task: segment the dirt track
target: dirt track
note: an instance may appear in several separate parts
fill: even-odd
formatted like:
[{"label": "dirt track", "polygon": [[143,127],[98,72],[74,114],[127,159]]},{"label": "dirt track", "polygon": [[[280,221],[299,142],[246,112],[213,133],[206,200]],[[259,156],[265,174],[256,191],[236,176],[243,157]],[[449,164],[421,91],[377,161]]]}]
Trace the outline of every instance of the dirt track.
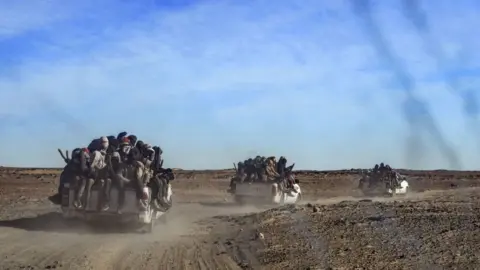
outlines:
[{"label": "dirt track", "polygon": [[260,209],[253,207],[238,207],[230,203],[227,192],[229,171],[216,171],[178,172],[174,185],[175,204],[166,224],[158,225],[153,235],[123,231],[119,228],[103,231],[78,224],[65,225],[56,208],[45,199],[55,190],[58,172],[49,170],[24,170],[2,169],[0,173],[0,269],[249,269],[478,269],[480,265],[480,193],[479,184],[480,172],[402,172],[412,177],[411,184],[416,193],[401,200],[383,199],[368,201],[357,199],[355,171],[320,172],[298,172],[301,184],[311,204],[270,209]]}]

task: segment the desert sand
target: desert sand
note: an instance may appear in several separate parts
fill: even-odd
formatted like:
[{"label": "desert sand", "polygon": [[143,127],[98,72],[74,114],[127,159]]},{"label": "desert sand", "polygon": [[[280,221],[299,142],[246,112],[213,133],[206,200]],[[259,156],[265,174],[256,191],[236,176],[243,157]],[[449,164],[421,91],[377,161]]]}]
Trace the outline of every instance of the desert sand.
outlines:
[{"label": "desert sand", "polygon": [[47,198],[55,192],[60,170],[54,169],[30,169],[0,168],[0,269],[204,269],[208,270],[219,269],[478,269],[480,265],[480,171],[399,171],[410,179],[412,193],[405,197],[385,198],[364,198],[356,188],[359,177],[359,170],[325,171],[296,171],[304,194],[304,202],[298,205],[272,208],[236,205],[226,191],[234,170],[210,171],[176,171],[176,180],[172,183],[174,192],[174,205],[166,223],[157,225],[152,235],[116,229],[96,228],[82,224],[68,224],[61,218],[59,207],[50,203]]}]

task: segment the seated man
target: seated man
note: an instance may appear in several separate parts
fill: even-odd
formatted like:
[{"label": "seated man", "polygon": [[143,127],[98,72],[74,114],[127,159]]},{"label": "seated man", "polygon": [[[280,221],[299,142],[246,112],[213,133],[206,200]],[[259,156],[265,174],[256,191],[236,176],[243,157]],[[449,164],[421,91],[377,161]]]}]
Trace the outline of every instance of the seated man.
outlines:
[{"label": "seated man", "polygon": [[67,164],[64,168],[60,176],[60,179],[57,191],[55,195],[49,197],[50,201],[55,204],[61,204],[61,193],[62,195],[64,185],[67,183],[77,184],[76,181],[79,176],[84,175],[89,173],[89,153],[87,148],[77,148],[72,151],[71,158],[66,157],[62,156]]},{"label": "seated man", "polygon": [[118,213],[121,214],[125,201],[125,185],[131,182],[130,179],[133,174],[131,173],[132,163],[131,157],[132,146],[130,140],[127,136],[127,132],[122,132],[116,137],[120,139],[114,140],[116,146],[110,150],[111,154],[109,158],[110,162],[109,174],[118,190]]},{"label": "seated man", "polygon": [[140,140],[136,144],[136,146],[131,148],[128,154],[128,164],[133,168],[134,172],[133,178],[134,182],[134,186],[136,191],[137,197],[139,200],[140,205],[143,205],[142,199],[143,195],[143,188],[148,182],[152,176],[152,172],[151,167],[155,158],[155,152],[151,146]]},{"label": "seated man", "polygon": [[104,184],[102,188],[103,193],[101,211],[107,211],[110,207],[110,197],[111,185],[115,178],[115,173],[118,168],[118,162],[120,158],[118,151],[119,144],[115,136],[108,136],[108,147],[106,151],[105,160],[105,168],[101,170],[99,177],[104,180]]},{"label": "seated man", "polygon": [[256,178],[256,170],[253,159],[250,158],[244,161],[244,165],[246,176],[246,177],[244,181],[250,182],[254,182]]},{"label": "seated man", "polygon": [[171,201],[167,200],[168,188],[169,182],[175,179],[174,173],[172,169],[163,169],[163,160],[161,156],[163,154],[163,150],[158,146],[151,147],[154,151],[154,156],[153,161],[150,167],[153,176],[147,185],[152,188],[152,203],[155,208],[160,211],[164,211],[168,210],[171,206]]},{"label": "seated man", "polygon": [[381,164],[380,162],[379,171],[381,181],[385,182],[388,181],[388,177],[389,177],[388,175],[389,173],[387,168],[383,162]]},{"label": "seated man", "polygon": [[388,166],[389,170],[389,183],[392,188],[395,188],[400,187],[400,183],[406,178],[396,171],[392,169]]},{"label": "seated man", "polygon": [[281,157],[277,164],[277,172],[279,176],[280,177],[277,177],[279,185],[282,190],[286,191],[294,189],[294,185],[296,181],[295,179],[295,175],[293,172],[293,168],[296,164],[293,164],[287,167],[286,165],[287,161],[285,157]]},{"label": "seated man", "polygon": [[267,179],[266,164],[262,162],[263,163],[257,164],[255,165],[255,169],[256,173],[255,174],[256,178],[253,180],[256,182],[266,182],[268,178]]},{"label": "seated man", "polygon": [[[94,179],[95,177],[94,172],[91,166],[91,157],[90,153],[86,147],[79,153],[79,158],[81,171],[77,174],[79,185],[76,190],[73,204],[75,208],[82,208],[83,206],[81,199],[85,190],[85,188],[90,181],[89,179]],[[72,158],[73,160],[73,153]]]},{"label": "seated man", "polygon": [[277,172],[281,177],[285,177],[287,160],[286,159],[284,156],[281,156],[276,166],[276,170]]},{"label": "seated man", "polygon": [[281,180],[282,178],[285,186],[285,190],[292,190],[294,189],[295,181],[295,175],[292,170],[286,170],[285,175],[284,177],[280,177]]},{"label": "seated man", "polygon": [[253,163],[256,179],[255,177],[254,181],[265,182],[268,180],[267,171],[266,173],[267,160],[265,157],[257,156],[253,161],[254,165]]},{"label": "seated man", "polygon": [[242,162],[238,162],[237,166],[236,177],[237,182],[242,182],[244,181],[246,177],[245,168],[245,164]]},{"label": "seated man", "polygon": [[154,164],[156,157],[156,153],[152,146],[150,144],[146,144],[144,143],[142,147],[140,149],[142,154],[142,158],[141,162],[144,167],[143,166],[142,184],[143,182],[142,188],[153,176],[153,172],[152,167]]},{"label": "seated man", "polygon": [[245,170],[245,164],[242,162],[238,162],[236,169],[236,172],[235,176],[231,178],[230,185],[230,189],[231,190],[227,191],[232,193],[235,192],[236,184],[236,183],[240,183],[244,181],[246,177]]},{"label": "seated man", "polygon": [[155,153],[154,161],[153,162],[151,168],[154,172],[154,174],[155,174],[161,171],[163,165],[163,161],[162,157],[163,151],[159,146],[154,146],[153,149]]},{"label": "seated man", "polygon": [[270,157],[266,160],[266,167],[265,169],[268,182],[269,181],[273,181],[279,178],[280,176],[280,175],[276,170],[276,161],[274,156]]},{"label": "seated man", "polygon": [[170,169],[160,169],[148,184],[152,190],[152,203],[153,207],[159,211],[165,211],[169,209],[172,205],[171,200],[168,200],[167,193],[168,195],[168,186],[169,182],[175,179],[174,172]]},{"label": "seated man", "polygon": [[125,177],[127,169],[126,161],[122,159],[121,154],[117,151],[113,152],[109,161],[111,165],[109,167],[110,171],[110,175],[113,181],[112,185],[113,183],[117,187],[118,191],[118,213],[121,214],[125,201],[125,185],[131,181]]},{"label": "seated man", "polygon": [[[83,195],[83,193],[86,189],[85,200],[85,205],[90,201],[91,189],[94,184],[97,180],[103,179],[108,182],[106,163],[105,156],[109,147],[109,142],[108,138],[104,136],[97,140],[95,144],[92,140],[92,142],[89,146],[90,154],[90,174],[82,176],[82,180],[81,185],[78,191],[77,196],[75,203],[79,208],[83,208],[83,205],[80,200]],[[109,197],[105,195],[106,189],[104,184],[103,190],[104,192],[104,197]],[[103,206],[104,209],[106,206]]]},{"label": "seated man", "polygon": [[144,142],[143,146],[139,147],[142,153],[142,158],[143,156],[142,162],[146,168],[150,169],[155,159],[155,153],[156,155],[154,148],[149,144],[145,144]]}]

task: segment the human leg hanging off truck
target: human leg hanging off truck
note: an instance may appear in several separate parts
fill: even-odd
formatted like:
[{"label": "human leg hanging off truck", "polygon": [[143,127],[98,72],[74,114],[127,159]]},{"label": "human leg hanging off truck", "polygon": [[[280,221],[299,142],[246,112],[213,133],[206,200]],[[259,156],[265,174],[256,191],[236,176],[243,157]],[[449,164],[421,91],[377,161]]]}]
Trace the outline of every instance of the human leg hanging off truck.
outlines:
[{"label": "human leg hanging off truck", "polygon": [[117,210],[119,214],[121,214],[125,201],[125,185],[131,181],[125,177],[128,173],[129,167],[125,160],[121,158],[123,155],[116,151],[111,155],[110,161],[111,165],[106,164],[109,168],[110,174],[109,174],[112,180],[112,185],[116,186],[118,193],[118,202],[117,200],[118,205]]},{"label": "human leg hanging off truck", "polygon": [[105,163],[106,167],[101,172],[102,176],[101,177],[104,181],[102,188],[101,211],[107,211],[110,207],[110,194],[111,190],[112,182],[114,182],[116,172],[118,169],[120,160],[120,156],[118,152],[119,143],[115,136],[108,136],[108,147],[106,151],[105,159]]},{"label": "human leg hanging off truck", "polygon": [[59,184],[57,189],[57,193],[49,197],[49,200],[53,203],[58,205],[61,204],[61,200],[64,186],[67,183],[73,183],[74,177],[75,179],[76,174],[72,167],[73,167],[72,164],[68,163],[64,168],[61,174],[60,175]]},{"label": "human leg hanging off truck", "polygon": [[102,204],[101,208],[105,208],[108,209],[108,202],[105,204],[104,200],[108,199],[108,194],[106,194],[106,186],[109,186],[108,181],[108,173],[107,164],[106,160],[107,152],[111,152],[110,141],[112,141],[112,137],[109,138],[105,136],[103,136],[95,143],[88,148],[91,149],[91,167],[95,174],[94,183],[91,184],[91,181],[86,182],[88,183],[86,191],[86,200],[87,204],[90,200],[91,192],[91,187],[96,183],[101,185],[102,195]]},{"label": "human leg hanging off truck", "polygon": [[125,188],[126,184],[130,183],[131,176],[134,175],[132,167],[132,149],[134,149],[128,137],[126,137],[127,132],[121,132],[117,137],[118,148],[115,150],[117,150],[112,156],[112,163],[114,172],[113,177],[113,182],[116,186],[118,190],[118,213],[121,213],[124,206],[125,200]]},{"label": "human leg hanging off truck", "polygon": [[165,211],[164,205],[161,203],[163,203],[164,191],[164,187],[166,183],[165,179],[160,172],[158,174],[154,176],[151,182],[149,182],[149,185],[152,191],[152,199],[151,203],[154,208],[158,211]]},{"label": "human leg hanging off truck", "polygon": [[143,193],[143,189],[144,181],[143,183],[144,178],[145,168],[144,164],[142,163],[143,159],[143,153],[142,153],[144,145],[143,141],[139,140],[141,141],[137,141],[136,146],[131,148],[128,157],[130,163],[133,167],[134,172],[133,177],[134,183],[134,187],[136,191],[136,196],[139,201],[142,197]]},{"label": "human leg hanging off truck", "polygon": [[129,181],[125,176],[124,178],[124,173],[127,169],[128,168],[123,168],[119,170],[113,175],[113,183],[114,183],[118,190],[118,204],[117,213],[121,215],[123,208],[125,204],[125,185],[130,182]]},{"label": "human leg hanging off truck", "polygon": [[230,188],[229,192],[233,193],[234,191],[235,193],[236,185],[237,183],[241,183],[246,179],[246,175],[245,170],[246,172],[245,165],[243,162],[238,162],[237,164],[236,171],[234,177],[231,178],[230,184]]},{"label": "human leg hanging off truck", "polygon": [[142,162],[144,166],[144,169],[143,182],[145,186],[154,175],[154,171],[152,167],[154,167],[154,163],[156,159],[156,152],[154,148],[149,144],[144,144],[143,148],[141,149],[142,155]]},{"label": "human leg hanging off truck", "polygon": [[[107,152],[95,151],[90,155],[91,160],[90,167],[90,173],[83,177],[82,178],[81,184],[76,197],[75,202],[77,206],[74,207],[81,208],[87,207],[87,206],[90,201],[91,193],[91,189],[95,182],[100,180],[101,176],[105,175],[101,173],[106,167],[105,156],[103,155]],[[85,198],[82,203],[83,192],[85,194]]]},{"label": "human leg hanging off truck", "polygon": [[107,163],[106,156],[107,158],[108,140],[106,143],[107,145],[102,146],[102,150],[94,151],[92,154],[92,159],[91,166],[94,171],[96,175],[96,179],[94,180],[103,180],[108,177],[107,172],[108,172]]},{"label": "human leg hanging off truck", "polygon": [[65,184],[70,183],[75,183],[74,179],[77,174],[81,171],[80,166],[79,156],[78,153],[81,153],[82,149],[77,148],[72,151],[72,156],[68,158],[68,150],[65,156],[59,148],[58,150],[60,154],[64,160],[66,164],[60,176],[59,182],[58,184],[57,193],[53,195],[48,198],[52,203],[57,204],[61,204],[62,193],[64,188]]},{"label": "human leg hanging off truck", "polygon": [[265,164],[256,164],[255,170],[256,172],[256,178],[255,180],[259,182],[266,182],[268,179],[267,175],[266,170]]},{"label": "human leg hanging off truck", "polygon": [[388,176],[389,178],[389,184],[388,188],[392,189],[393,190],[400,187],[400,184],[402,180],[402,176],[397,172],[389,168]]},{"label": "human leg hanging off truck", "polygon": [[251,158],[244,161],[246,177],[244,181],[247,182],[252,182],[255,174],[256,174],[255,169],[253,162],[253,161]]},{"label": "human leg hanging off truck", "polygon": [[147,205],[148,202],[144,202],[143,193],[143,188],[147,182],[144,179],[148,177],[148,173],[143,163],[139,161],[135,161],[133,166],[134,170],[134,184],[133,182],[136,191],[136,195],[138,202],[139,206],[144,209],[146,209]]},{"label": "human leg hanging off truck", "polygon": [[152,176],[152,172],[151,167],[155,158],[155,150],[149,145],[144,143],[143,141],[139,140],[136,144],[136,146],[131,148],[129,155],[129,159],[133,166],[134,170],[134,184],[136,192],[139,205],[143,208],[147,207],[149,202],[145,202],[145,198],[143,198],[143,188],[148,182]]},{"label": "human leg hanging off truck", "polygon": [[282,189],[286,189],[290,188],[290,185],[293,189],[293,184],[289,183],[289,175],[294,178],[293,174],[291,174],[291,171],[288,171],[287,166],[287,159],[283,156],[281,156],[276,164],[276,171],[279,176],[277,177],[278,181],[277,182],[280,188]]},{"label": "human leg hanging off truck", "polygon": [[257,156],[254,160],[254,161],[256,180],[260,182],[265,182],[269,179],[268,178],[266,170],[266,159],[263,157]]},{"label": "human leg hanging off truck", "polygon": [[158,171],[149,183],[149,185],[152,189],[152,204],[155,209],[163,212],[168,210],[172,206],[171,201],[167,198],[168,194],[168,186],[170,181],[174,180],[174,172],[170,169],[162,169]]},{"label": "human leg hanging off truck", "polygon": [[152,182],[149,182],[149,185],[152,191],[152,203],[154,203],[155,199],[153,199],[158,197],[156,196],[160,196],[159,193],[159,186],[154,183],[157,176],[161,175],[163,171],[166,171],[162,168],[163,164],[163,161],[161,155],[163,154],[163,150],[158,146],[155,146],[151,149],[153,149],[155,153],[153,162],[150,167],[152,171]]},{"label": "human leg hanging off truck", "polygon": [[105,211],[109,210],[110,206],[110,194],[112,182],[112,176],[108,168],[109,167],[104,168],[98,172],[98,177],[99,179],[97,184],[101,184],[101,194],[100,203],[99,208],[100,206],[100,211]]},{"label": "human leg hanging off truck", "polygon": [[284,177],[280,179],[285,179],[286,187],[287,190],[294,190],[296,182],[295,175],[291,170],[286,172],[285,177]]},{"label": "human leg hanging off truck", "polygon": [[153,177],[153,170],[151,169],[151,165],[153,161],[150,157],[148,158],[144,158],[143,162],[139,162],[144,166],[140,170],[142,171],[141,175],[137,175],[137,177],[141,177],[139,181],[137,182],[138,188],[141,192],[141,194],[139,200],[140,206],[144,209],[146,209],[150,203],[151,202],[151,198],[147,199],[148,198],[144,198],[144,193],[143,189],[148,185],[150,181]]},{"label": "human leg hanging off truck", "polygon": [[91,188],[95,182],[95,180],[97,177],[95,170],[93,168],[89,168],[91,169],[89,173],[79,175],[78,180],[78,184],[73,204],[75,208],[80,209],[84,209],[89,201],[90,197],[90,192]]},{"label": "human leg hanging off truck", "polygon": [[89,189],[93,186],[95,179],[95,175],[81,175],[78,180],[79,184],[79,185],[76,192],[73,204],[75,208],[80,209],[84,209],[86,205],[89,200],[90,195],[88,191],[84,196],[85,191],[91,190]]},{"label": "human leg hanging off truck", "polygon": [[[79,208],[79,209],[83,207],[82,200],[83,194],[85,189],[87,185],[90,181],[89,179],[94,179],[95,177],[94,171],[91,166],[91,158],[89,150],[87,148],[83,148],[81,152],[79,153],[78,158],[79,163],[78,166],[79,170],[76,176],[76,184],[77,182],[75,196],[73,204],[75,208]],[[73,153],[72,155],[72,161],[73,159]]]},{"label": "human leg hanging off truck", "polygon": [[109,210],[110,206],[110,194],[112,183],[112,178],[109,173],[108,175],[105,179],[104,177],[104,185],[102,191],[103,191],[102,194],[103,194],[102,199],[101,211],[105,211]]}]

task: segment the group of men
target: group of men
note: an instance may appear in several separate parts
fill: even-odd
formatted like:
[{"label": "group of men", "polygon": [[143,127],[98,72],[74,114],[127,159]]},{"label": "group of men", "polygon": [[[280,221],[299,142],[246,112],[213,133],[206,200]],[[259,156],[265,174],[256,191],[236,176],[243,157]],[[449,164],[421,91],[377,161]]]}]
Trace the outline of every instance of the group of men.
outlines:
[{"label": "group of men", "polygon": [[161,148],[157,146],[153,147],[138,139],[135,135],[122,132],[115,136],[104,136],[100,138],[92,140],[88,147],[74,149],[71,155],[71,158],[63,156],[67,164],[64,169],[61,176],[57,194],[50,197],[50,201],[60,204],[62,191],[65,183],[72,183],[76,188],[74,203],[74,207],[80,209],[84,208],[90,197],[90,190],[93,185],[97,183],[102,185],[102,202],[101,211],[109,210],[110,190],[112,182],[119,188],[119,210],[122,207],[125,199],[124,188],[127,183],[132,182],[133,186],[137,192],[137,198],[141,201],[144,185],[161,169],[162,163],[161,156],[162,152]]},{"label": "group of men", "polygon": [[[265,182],[279,180],[288,180],[292,169],[294,164],[288,167],[286,165],[288,160],[283,156],[279,158],[278,163],[274,156],[267,157],[263,156],[257,156],[254,158],[250,158],[242,162],[238,162],[236,166],[236,175],[232,178],[231,185],[231,191],[233,191],[235,187],[235,183],[242,182]],[[294,179],[292,177],[291,181],[286,181],[285,185],[293,184]]]},{"label": "group of men", "polygon": [[369,186],[374,185],[377,183],[386,183],[392,186],[398,186],[402,177],[399,173],[392,169],[388,164],[386,166],[383,162],[379,164],[377,164],[371,169],[363,171],[363,177],[369,179]]}]

